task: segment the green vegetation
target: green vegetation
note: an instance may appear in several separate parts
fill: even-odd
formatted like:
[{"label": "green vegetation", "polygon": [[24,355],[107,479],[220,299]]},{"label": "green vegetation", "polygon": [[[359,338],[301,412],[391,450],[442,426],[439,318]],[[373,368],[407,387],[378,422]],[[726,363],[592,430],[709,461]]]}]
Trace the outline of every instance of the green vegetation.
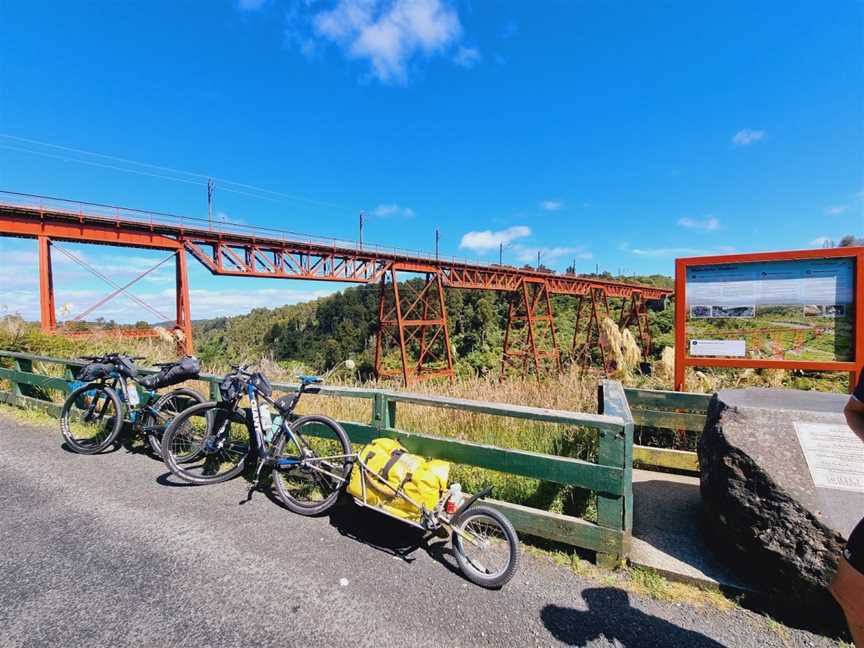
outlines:
[{"label": "green vegetation", "polygon": [[[193,333],[199,357],[208,365],[218,360],[224,363],[268,357],[279,362],[299,363],[311,370],[322,371],[349,357],[357,362],[363,378],[372,376],[379,291],[379,286],[349,287],[340,293],[307,303],[268,309],[257,309],[244,316],[194,322]],[[470,290],[448,290],[445,297],[452,345],[458,372],[461,376],[483,375],[497,371],[500,363],[508,306],[507,293]],[[563,349],[569,349],[572,342],[578,299],[556,295],[552,300],[559,345]],[[673,310],[668,308],[662,312],[651,312],[649,316],[656,340],[655,351],[673,343]],[[604,279],[618,279],[671,288],[673,279],[660,275],[637,277],[613,277],[607,273],[598,277]],[[419,285],[421,280],[413,280],[407,284]]]}]

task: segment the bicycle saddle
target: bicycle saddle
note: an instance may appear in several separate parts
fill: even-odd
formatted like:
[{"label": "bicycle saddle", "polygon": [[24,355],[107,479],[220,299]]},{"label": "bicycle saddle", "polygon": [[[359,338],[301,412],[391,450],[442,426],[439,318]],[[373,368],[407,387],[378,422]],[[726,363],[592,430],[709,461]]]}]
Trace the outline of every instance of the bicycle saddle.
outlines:
[{"label": "bicycle saddle", "polygon": [[302,385],[306,386],[307,385],[315,384],[323,382],[323,380],[320,376],[300,375],[299,379]]}]

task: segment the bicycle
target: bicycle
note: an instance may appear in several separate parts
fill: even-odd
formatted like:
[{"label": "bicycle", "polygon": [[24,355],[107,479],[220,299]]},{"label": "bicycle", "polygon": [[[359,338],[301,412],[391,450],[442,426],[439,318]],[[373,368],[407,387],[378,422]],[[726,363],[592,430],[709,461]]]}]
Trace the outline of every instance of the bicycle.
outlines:
[{"label": "bicycle", "polygon": [[[300,376],[300,390],[293,396],[272,400],[270,384],[261,373],[248,373],[245,367],[235,367],[220,384],[221,402],[209,402],[191,407],[177,416],[165,432],[163,458],[171,473],[189,483],[202,484],[216,483],[233,478],[243,471],[247,458],[254,456],[258,462],[250,491],[256,488],[263,468],[270,467],[273,482],[280,499],[289,511],[308,516],[323,514],[335,505],[341,493],[345,491],[353,469],[362,470],[362,492],[355,502],[435,535],[445,534],[451,539],[456,560],[462,573],[474,583],[489,588],[500,588],[512,578],[517,570],[520,552],[516,532],[509,520],[495,508],[478,503],[491,493],[490,487],[467,499],[462,498],[460,488],[455,484],[445,491],[435,506],[429,509],[407,495],[402,483],[395,487],[371,469],[352,448],[347,434],[337,422],[325,416],[306,416],[291,420],[293,413],[303,394],[318,391],[312,386],[324,381],[320,377]],[[398,498],[417,510],[417,521],[394,515],[381,506],[370,503],[367,497],[367,484],[379,493],[389,489],[389,499]],[[182,463],[175,458],[199,452],[200,461]],[[241,410],[239,403],[244,395],[248,397],[250,406]],[[276,408],[276,418],[271,417],[269,406]]]},{"label": "bicycle", "polygon": [[[96,454],[110,446],[117,438],[128,415],[133,431],[144,435],[155,456],[161,456],[161,439],[168,422],[181,411],[205,399],[197,392],[187,388],[179,388],[160,395],[156,389],[197,377],[199,367],[197,359],[189,358],[176,362],[156,364],[162,369],[156,374],[140,379],[134,361],[144,358],[113,353],[100,356],[82,356],[90,362],[81,369],[71,392],[63,404],[60,415],[61,432],[68,446],[78,454]],[[139,394],[136,384],[143,387],[143,398]]]},{"label": "bicycle", "polygon": [[[250,493],[256,488],[263,469],[271,467],[277,493],[289,509],[309,515],[318,514],[330,508],[338,496],[341,484],[350,472],[354,456],[348,436],[337,422],[325,416],[313,415],[294,418],[293,412],[304,394],[317,392],[323,377],[301,375],[299,391],[294,395],[273,399],[271,385],[262,373],[248,371],[248,365],[233,366],[220,385],[221,401],[209,401],[193,406],[179,414],[166,429],[163,441],[163,460],[172,474],[189,483],[201,485],[226,481],[240,474],[251,457],[257,462]],[[248,396],[249,407],[241,408],[239,402]],[[194,455],[194,461],[185,460]]]}]

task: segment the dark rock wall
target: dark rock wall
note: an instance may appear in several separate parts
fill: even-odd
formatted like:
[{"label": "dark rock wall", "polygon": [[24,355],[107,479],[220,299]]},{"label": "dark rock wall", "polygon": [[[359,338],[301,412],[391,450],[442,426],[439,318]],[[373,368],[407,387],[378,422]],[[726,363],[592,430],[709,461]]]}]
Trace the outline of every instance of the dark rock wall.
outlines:
[{"label": "dark rock wall", "polygon": [[[844,541],[839,534],[826,526],[811,512],[790,496],[749,456],[731,443],[723,429],[724,422],[733,421],[741,415],[736,409],[728,407],[715,395],[710,404],[706,427],[700,439],[698,450],[701,473],[701,488],[706,528],[714,546],[746,577],[757,582],[768,592],[792,603],[834,610],[835,604],[826,589],[835,572]],[[800,466],[790,466],[790,470],[800,470]]]}]

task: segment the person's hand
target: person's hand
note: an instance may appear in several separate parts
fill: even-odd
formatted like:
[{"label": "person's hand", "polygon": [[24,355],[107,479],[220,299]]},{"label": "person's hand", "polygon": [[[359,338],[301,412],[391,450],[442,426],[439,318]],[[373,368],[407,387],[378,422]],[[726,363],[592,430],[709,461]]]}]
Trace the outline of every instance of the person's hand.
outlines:
[{"label": "person's hand", "polygon": [[848,424],[855,434],[864,442],[864,404],[855,397],[850,397],[844,409],[844,414]]}]

